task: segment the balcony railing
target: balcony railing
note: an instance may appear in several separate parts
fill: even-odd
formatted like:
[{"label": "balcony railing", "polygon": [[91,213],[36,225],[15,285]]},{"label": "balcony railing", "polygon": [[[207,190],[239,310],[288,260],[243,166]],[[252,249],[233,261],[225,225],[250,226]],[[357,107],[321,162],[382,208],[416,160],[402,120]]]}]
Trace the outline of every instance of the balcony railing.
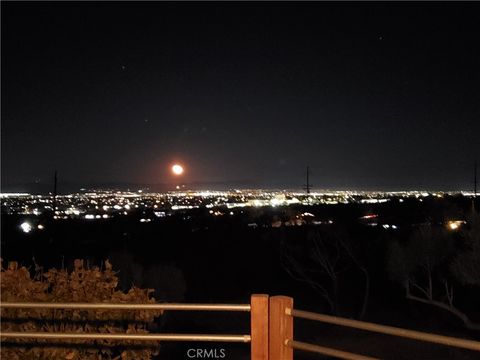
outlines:
[{"label": "balcony railing", "polygon": [[343,359],[358,360],[372,360],[377,358],[299,341],[294,338],[294,318],[299,318],[346,327],[446,346],[460,348],[480,352],[480,342],[472,340],[457,338],[382,325],[294,309],[292,298],[284,296],[252,295],[249,304],[135,304],[79,303],[39,303],[1,302],[0,307],[6,309],[66,309],[89,310],[143,310],[188,311],[236,312],[250,312],[250,334],[176,334],[167,333],[133,334],[128,334],[41,332],[0,332],[0,339],[35,339],[60,340],[76,339],[157,341],[189,341],[250,343],[251,360],[292,360],[294,350],[301,350]]}]

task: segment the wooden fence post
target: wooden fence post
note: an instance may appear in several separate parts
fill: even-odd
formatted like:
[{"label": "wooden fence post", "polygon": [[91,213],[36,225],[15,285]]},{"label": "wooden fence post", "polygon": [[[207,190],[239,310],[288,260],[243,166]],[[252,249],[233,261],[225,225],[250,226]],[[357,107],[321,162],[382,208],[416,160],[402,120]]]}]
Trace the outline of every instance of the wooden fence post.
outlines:
[{"label": "wooden fence post", "polygon": [[269,296],[262,294],[253,294],[251,297],[251,360],[268,360],[269,330]]},{"label": "wooden fence post", "polygon": [[293,349],[287,345],[287,340],[293,340],[293,318],[291,315],[291,311],[293,308],[293,298],[284,296],[275,296],[270,297],[269,314],[269,360],[293,360]]}]

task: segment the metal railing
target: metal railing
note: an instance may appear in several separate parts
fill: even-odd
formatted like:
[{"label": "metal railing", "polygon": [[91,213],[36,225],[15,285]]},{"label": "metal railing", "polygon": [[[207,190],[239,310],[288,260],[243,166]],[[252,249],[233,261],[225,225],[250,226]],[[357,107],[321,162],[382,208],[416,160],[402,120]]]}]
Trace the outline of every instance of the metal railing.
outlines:
[{"label": "metal railing", "polygon": [[[33,339],[56,340],[113,340],[122,341],[126,340],[145,341],[180,341],[213,342],[251,343],[252,351],[255,350],[256,343],[252,341],[251,334],[182,334],[166,333],[162,334],[154,333],[149,334],[91,333],[36,332],[19,332],[0,332],[0,339]],[[257,313],[256,307],[259,302],[258,300],[266,297],[266,295],[252,295],[250,304],[193,304],[171,303],[146,304],[112,303],[44,303],[22,302],[4,302],[0,303],[1,309],[51,309],[56,310],[60,309],[89,310],[150,310],[175,311],[199,311],[232,312],[249,312],[253,314]],[[257,322],[251,321],[252,325]]]},{"label": "metal railing", "polygon": [[247,343],[251,341],[250,335],[239,335],[203,334],[120,334],[98,333],[60,333],[38,332],[4,332],[0,334],[1,338],[36,339],[77,340],[113,340],[158,341],[187,341],[210,342],[240,342]]},{"label": "metal railing", "polygon": [[480,342],[471,340],[455,338],[441,335],[416,331],[412,330],[366,322],[343,318],[310,312],[300,310],[292,309],[290,314],[294,317],[317,321],[362,330],[411,339],[420,341],[461,348],[476,351],[480,351]]},{"label": "metal railing", "polygon": [[373,360],[377,358],[330,348],[298,341],[294,339],[293,332],[293,324],[295,318],[299,318],[366,331],[387,335],[464,349],[480,352],[480,342],[472,340],[451,337],[430,333],[423,332],[355,320],[316,313],[294,309],[293,304],[293,299],[289,297],[279,296],[270,297],[270,323],[274,325],[270,327],[270,346],[275,347],[270,349],[270,355],[274,355],[269,359],[276,359],[289,360],[293,359],[293,349],[302,350],[321,354],[342,359],[357,360]]},{"label": "metal railing", "polygon": [[144,310],[185,311],[212,311],[249,312],[251,309],[251,304],[194,304],[172,303],[141,304],[121,303],[46,303],[17,302],[1,302],[0,306],[2,308],[44,309],[65,309],[88,310]]},{"label": "metal railing", "polygon": [[140,304],[74,303],[34,303],[6,302],[0,303],[0,308],[11,309],[67,309],[90,310],[153,310],[176,311],[209,311],[250,312],[250,334],[166,334],[152,333],[148,334],[72,333],[36,332],[0,332],[1,340],[8,338],[25,339],[74,339],[164,341],[184,341],[250,343],[251,360],[293,360],[293,350],[302,350],[338,358],[352,360],[375,360],[376,358],[368,356],[299,341],[294,338],[294,318],[299,318],[393,336],[480,352],[480,342],[472,340],[457,338],[382,325],[294,309],[292,298],[283,296],[251,295],[250,304],[176,304],[169,303],[159,304]]}]

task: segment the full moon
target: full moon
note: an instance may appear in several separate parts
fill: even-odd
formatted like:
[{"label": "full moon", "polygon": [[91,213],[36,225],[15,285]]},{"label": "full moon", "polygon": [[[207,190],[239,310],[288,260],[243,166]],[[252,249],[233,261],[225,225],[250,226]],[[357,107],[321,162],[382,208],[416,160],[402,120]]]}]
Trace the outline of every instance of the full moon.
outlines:
[{"label": "full moon", "polygon": [[178,175],[182,175],[184,171],[184,169],[181,165],[177,164],[174,164],[171,169],[173,173],[173,174]]}]

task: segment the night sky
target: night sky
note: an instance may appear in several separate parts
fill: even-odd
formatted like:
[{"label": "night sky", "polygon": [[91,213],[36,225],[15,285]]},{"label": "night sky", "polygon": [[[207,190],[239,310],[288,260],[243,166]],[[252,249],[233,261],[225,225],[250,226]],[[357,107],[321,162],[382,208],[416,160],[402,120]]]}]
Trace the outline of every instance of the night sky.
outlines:
[{"label": "night sky", "polygon": [[185,183],[200,187],[243,187],[302,188],[306,165],[311,165],[313,187],[341,189],[472,189],[474,160],[480,158],[480,7],[478,3],[238,3],[50,3],[2,2],[2,191],[30,190],[34,184],[50,186],[56,168],[61,183],[75,185],[127,183],[159,184],[172,182],[168,167],[177,160],[186,166]]}]

